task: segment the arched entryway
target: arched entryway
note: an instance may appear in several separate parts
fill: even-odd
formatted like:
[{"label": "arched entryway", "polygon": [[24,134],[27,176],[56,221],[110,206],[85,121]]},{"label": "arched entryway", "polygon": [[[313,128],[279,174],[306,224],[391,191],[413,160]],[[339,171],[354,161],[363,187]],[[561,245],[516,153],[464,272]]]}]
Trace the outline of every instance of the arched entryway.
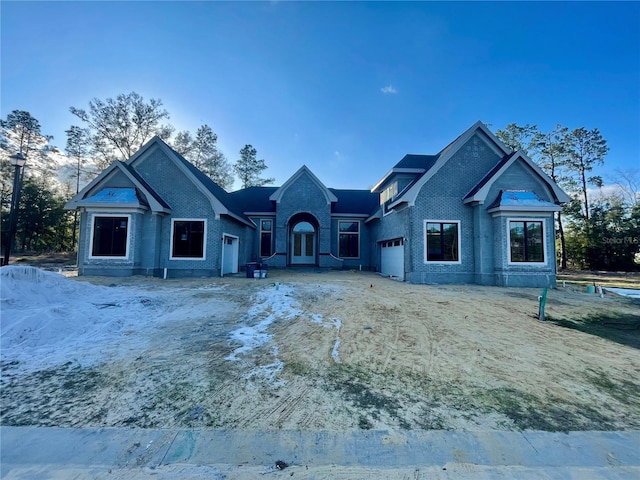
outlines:
[{"label": "arched entryway", "polygon": [[317,265],[318,224],[314,217],[308,214],[299,214],[292,217],[289,223],[290,227],[290,233],[289,237],[290,241],[289,248],[290,255],[289,257],[291,265]]}]

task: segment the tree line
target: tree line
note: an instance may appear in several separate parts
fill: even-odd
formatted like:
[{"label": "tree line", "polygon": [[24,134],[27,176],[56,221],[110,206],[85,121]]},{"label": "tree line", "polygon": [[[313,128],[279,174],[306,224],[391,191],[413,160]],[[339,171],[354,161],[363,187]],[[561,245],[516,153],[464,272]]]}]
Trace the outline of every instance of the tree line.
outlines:
[{"label": "tree line", "polygon": [[[64,211],[64,204],[89,181],[114,161],[125,161],[156,134],[224,189],[231,188],[237,175],[242,188],[273,183],[275,179],[261,177],[267,166],[265,160],[258,159],[256,149],[247,143],[240,151],[238,159],[232,165],[218,146],[218,136],[209,125],[203,124],[195,132],[177,131],[168,121],[170,116],[159,99],[146,100],[136,92],[102,100],[92,98],[87,109],[70,107],[70,112],[81,122],[66,129],[66,144],[63,152],[52,144],[53,137],[42,133],[40,123],[28,112],[16,110],[0,121],[0,150],[3,160],[0,165],[0,206],[3,232],[7,231],[11,194],[13,186],[13,169],[6,158],[20,151],[29,161],[22,171],[23,188],[19,208],[19,220],[15,245],[19,251],[70,251],[76,248],[78,213]],[[497,137],[510,148],[523,151],[572,197],[555,216],[559,269],[630,270],[639,269],[640,235],[640,174],[638,170],[617,171],[613,178],[607,179],[614,190],[604,190],[605,179],[593,174],[594,167],[603,166],[608,150],[607,142],[597,129],[571,129],[559,125],[551,131],[542,131],[535,125],[518,125],[513,123],[495,132]],[[56,164],[56,156],[65,158],[65,165]],[[4,233],[0,238],[4,246],[7,237]],[[60,182],[51,181],[63,176]]]},{"label": "tree line", "polygon": [[[224,189],[229,190],[237,177],[242,188],[267,185],[274,182],[273,178],[262,177],[262,173],[268,168],[264,159],[258,159],[256,148],[247,143],[240,151],[238,159],[232,164],[218,146],[218,136],[209,125],[203,124],[193,133],[186,130],[174,133],[176,129],[168,122],[170,115],[159,99],[146,100],[134,91],[103,100],[95,98],[89,101],[88,108],[70,107],[70,111],[79,121],[79,125],[71,125],[66,131],[66,144],[63,151],[52,144],[53,137],[42,132],[41,123],[27,111],[17,110],[10,112],[5,119],[0,119],[0,189],[1,237],[2,247],[6,246],[14,171],[8,160],[9,156],[19,152],[27,158],[27,164],[21,171],[21,195],[18,211],[18,225],[14,251],[70,251],[76,247],[78,217],[76,212],[64,211],[64,204],[86,184],[114,161],[125,161],[138,151],[146,142],[157,135]],[[65,159],[62,165],[56,159]]]}]

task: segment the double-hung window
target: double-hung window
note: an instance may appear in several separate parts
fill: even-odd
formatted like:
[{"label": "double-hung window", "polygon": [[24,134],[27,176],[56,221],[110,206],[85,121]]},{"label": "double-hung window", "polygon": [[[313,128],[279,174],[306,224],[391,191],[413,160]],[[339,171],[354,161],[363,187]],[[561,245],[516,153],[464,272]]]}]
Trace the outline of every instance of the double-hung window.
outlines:
[{"label": "double-hung window", "polygon": [[523,262],[526,263],[544,263],[544,246],[543,221],[533,221],[529,220],[523,221],[518,221],[510,220],[509,225],[510,262],[517,263]]},{"label": "double-hung window", "polygon": [[172,235],[171,258],[176,259],[204,259],[205,255],[205,220],[179,219],[174,219],[172,222]]},{"label": "double-hung window", "polygon": [[272,255],[272,220],[261,220],[260,225],[260,257],[268,257]]},{"label": "double-hung window", "polygon": [[433,221],[427,220],[425,223],[425,262],[449,262],[460,263],[460,221]]},{"label": "double-hung window", "polygon": [[339,221],[339,257],[344,258],[359,258],[359,226],[360,222],[356,221]]},{"label": "double-hung window", "polygon": [[91,246],[91,257],[127,257],[128,245],[128,235],[130,216],[104,215],[106,216],[93,216],[93,224]]}]

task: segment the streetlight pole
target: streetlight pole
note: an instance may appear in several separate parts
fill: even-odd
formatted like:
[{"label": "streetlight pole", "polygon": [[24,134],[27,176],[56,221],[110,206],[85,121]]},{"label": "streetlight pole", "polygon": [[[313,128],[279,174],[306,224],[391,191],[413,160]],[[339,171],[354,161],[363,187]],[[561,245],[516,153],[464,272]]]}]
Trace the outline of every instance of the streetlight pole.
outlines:
[{"label": "streetlight pole", "polygon": [[11,203],[9,227],[6,240],[5,247],[3,265],[8,265],[12,245],[15,234],[18,212],[21,182],[20,181],[20,169],[26,164],[26,159],[20,152],[9,157],[11,165],[15,166],[13,188]]}]

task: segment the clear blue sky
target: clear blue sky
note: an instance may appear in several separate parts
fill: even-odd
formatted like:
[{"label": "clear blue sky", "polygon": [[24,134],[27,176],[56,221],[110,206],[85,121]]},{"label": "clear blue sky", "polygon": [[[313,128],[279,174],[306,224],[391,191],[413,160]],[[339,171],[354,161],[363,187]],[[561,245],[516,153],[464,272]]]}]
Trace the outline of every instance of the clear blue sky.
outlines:
[{"label": "clear blue sky", "polygon": [[328,3],[268,2],[261,3],[175,2],[1,2],[1,116],[15,109],[28,110],[61,148],[66,142],[64,131],[80,121],[69,113],[69,106],[86,108],[89,100],[135,91],[147,98],[161,98],[177,130],[194,130],[205,122],[218,134],[220,148],[232,162],[246,143],[252,144],[270,168],[266,173],[280,185],[304,163],[329,187],[368,188],[407,153],[435,153],[479,119],[495,130],[511,122],[536,124],[546,130],[559,123],[569,127],[599,128],[611,147],[603,173],[640,165],[640,2],[611,3],[519,3],[344,2]]}]

